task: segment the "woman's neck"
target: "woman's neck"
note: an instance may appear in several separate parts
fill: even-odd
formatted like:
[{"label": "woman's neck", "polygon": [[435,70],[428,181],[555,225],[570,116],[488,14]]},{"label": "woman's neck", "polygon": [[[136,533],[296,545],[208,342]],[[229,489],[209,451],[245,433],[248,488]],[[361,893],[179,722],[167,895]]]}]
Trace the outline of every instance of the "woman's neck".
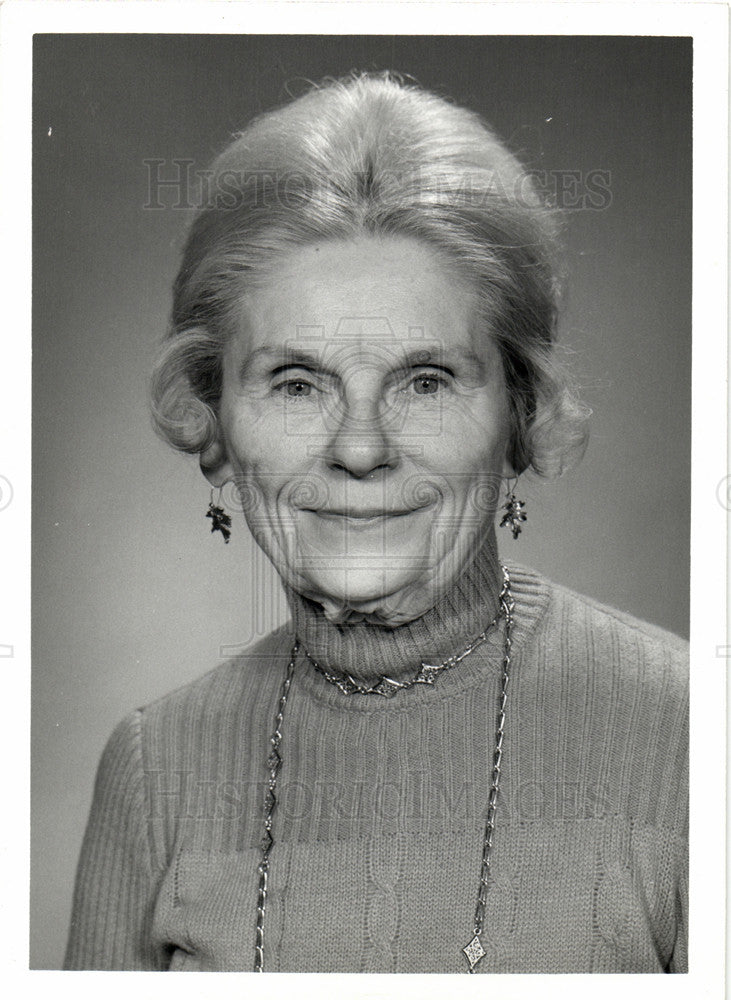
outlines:
[{"label": "woman's neck", "polygon": [[412,621],[393,627],[361,621],[343,624],[333,624],[327,620],[320,605],[291,590],[286,591],[296,633],[309,655],[330,670],[349,674],[367,682],[384,675],[397,679],[414,675],[422,662],[438,663],[460,650],[484,630],[497,614],[502,577],[494,530],[491,530],[481,548],[460,576],[430,610]]}]

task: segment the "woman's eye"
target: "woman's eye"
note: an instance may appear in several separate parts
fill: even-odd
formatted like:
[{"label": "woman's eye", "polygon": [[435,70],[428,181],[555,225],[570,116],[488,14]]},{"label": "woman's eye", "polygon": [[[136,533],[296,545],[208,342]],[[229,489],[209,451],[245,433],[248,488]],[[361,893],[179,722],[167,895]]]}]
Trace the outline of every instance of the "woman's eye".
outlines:
[{"label": "woman's eye", "polygon": [[285,394],[290,397],[301,397],[310,395],[312,389],[312,385],[303,379],[292,379],[275,386],[275,390]]},{"label": "woman's eye", "polygon": [[296,380],[298,381],[291,381],[287,383],[287,394],[290,396],[305,396],[310,394],[312,388],[310,384],[303,381]]},{"label": "woman's eye", "polygon": [[445,383],[444,379],[438,376],[431,374],[420,374],[413,379],[412,384],[416,393],[421,395],[436,394]]}]

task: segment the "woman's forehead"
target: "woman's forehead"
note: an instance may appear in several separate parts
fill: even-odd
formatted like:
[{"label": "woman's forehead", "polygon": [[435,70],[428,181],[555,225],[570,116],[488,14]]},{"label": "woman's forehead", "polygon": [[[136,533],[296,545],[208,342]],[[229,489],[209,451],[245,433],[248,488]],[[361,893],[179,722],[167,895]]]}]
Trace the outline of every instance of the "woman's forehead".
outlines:
[{"label": "woman's forehead", "polygon": [[262,280],[242,297],[237,354],[311,353],[319,355],[356,354],[391,356],[421,352],[424,356],[420,363],[437,363],[437,357],[459,352],[484,358],[486,336],[473,337],[477,311],[477,296],[468,279],[430,247],[411,239],[367,237],[352,241],[304,247],[291,252],[271,266]]}]

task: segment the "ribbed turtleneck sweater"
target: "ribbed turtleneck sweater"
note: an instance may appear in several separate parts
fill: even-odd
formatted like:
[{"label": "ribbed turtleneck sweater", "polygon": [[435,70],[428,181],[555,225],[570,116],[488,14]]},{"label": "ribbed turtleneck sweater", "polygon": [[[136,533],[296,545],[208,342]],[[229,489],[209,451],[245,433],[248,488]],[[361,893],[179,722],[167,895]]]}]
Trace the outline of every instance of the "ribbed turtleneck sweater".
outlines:
[{"label": "ribbed turtleneck sweater", "polygon": [[[482,943],[486,952],[478,973],[681,972],[687,969],[687,645],[674,636],[550,583],[530,570],[512,566],[515,619],[501,782]],[[270,737],[295,633],[313,657],[330,668],[369,678],[382,673],[400,677],[466,646],[495,617],[502,574],[492,537],[450,591],[422,618],[402,626],[332,625],[313,602],[289,594],[293,620],[246,652],[122,721],[104,751],[78,868],[66,969],[253,970],[258,876]],[[264,935],[267,972],[467,972],[463,947],[472,939],[503,662],[503,620],[480,647],[430,686],[418,685],[389,698],[343,694],[314,670],[302,654],[297,658],[284,718]]]},{"label": "ribbed turtleneck sweater", "polygon": [[294,632],[313,659],[337,674],[348,674],[367,684],[380,677],[387,676],[402,681],[414,675],[422,662],[438,664],[456,652],[460,652],[494,620],[497,614],[503,577],[493,530],[456,581],[428,612],[409,622],[395,627],[357,620],[343,624],[333,624],[326,618],[321,606],[290,589],[285,591],[292,615]]}]

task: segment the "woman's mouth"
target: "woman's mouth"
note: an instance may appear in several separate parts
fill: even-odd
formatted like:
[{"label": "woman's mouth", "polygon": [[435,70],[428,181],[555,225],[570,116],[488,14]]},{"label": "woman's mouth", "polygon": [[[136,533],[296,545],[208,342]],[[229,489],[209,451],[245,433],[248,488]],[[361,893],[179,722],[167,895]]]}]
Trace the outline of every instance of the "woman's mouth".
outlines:
[{"label": "woman's mouth", "polygon": [[346,521],[361,524],[377,522],[385,519],[402,517],[413,513],[422,508],[410,509],[400,509],[388,510],[368,508],[349,508],[345,509],[327,508],[310,510],[306,511],[326,520]]}]

